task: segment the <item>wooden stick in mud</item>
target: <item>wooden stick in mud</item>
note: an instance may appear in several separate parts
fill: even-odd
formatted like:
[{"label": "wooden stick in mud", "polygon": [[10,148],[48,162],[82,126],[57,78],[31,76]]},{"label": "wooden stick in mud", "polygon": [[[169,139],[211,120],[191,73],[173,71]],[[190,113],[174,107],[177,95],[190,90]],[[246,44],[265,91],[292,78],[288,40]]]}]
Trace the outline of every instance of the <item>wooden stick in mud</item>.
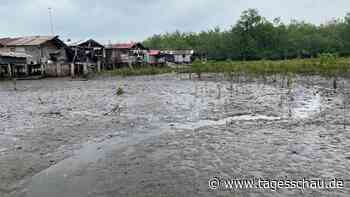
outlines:
[{"label": "wooden stick in mud", "polygon": [[13,81],[14,89],[14,91],[17,91],[17,86],[16,88],[17,84],[17,79],[14,77],[12,81]]}]

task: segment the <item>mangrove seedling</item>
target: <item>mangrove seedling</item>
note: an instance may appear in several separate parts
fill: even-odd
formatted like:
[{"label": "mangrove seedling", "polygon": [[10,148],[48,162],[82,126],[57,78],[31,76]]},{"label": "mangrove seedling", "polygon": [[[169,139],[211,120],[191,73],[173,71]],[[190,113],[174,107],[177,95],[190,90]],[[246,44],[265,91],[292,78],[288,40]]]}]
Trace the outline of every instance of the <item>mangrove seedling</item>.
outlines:
[{"label": "mangrove seedling", "polygon": [[124,94],[124,91],[122,87],[120,87],[117,89],[117,93],[115,93],[119,96]]}]

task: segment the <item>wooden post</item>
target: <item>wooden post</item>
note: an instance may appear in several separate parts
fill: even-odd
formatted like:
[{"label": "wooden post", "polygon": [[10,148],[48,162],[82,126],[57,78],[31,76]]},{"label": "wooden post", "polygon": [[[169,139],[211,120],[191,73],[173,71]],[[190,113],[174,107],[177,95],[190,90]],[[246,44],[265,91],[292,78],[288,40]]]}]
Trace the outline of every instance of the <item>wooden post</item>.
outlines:
[{"label": "wooden post", "polygon": [[44,76],[45,72],[45,66],[42,62],[41,64],[41,75]]},{"label": "wooden post", "polygon": [[97,72],[101,72],[101,61],[97,61]]},{"label": "wooden post", "polygon": [[60,77],[61,76],[61,72],[62,64],[60,63],[56,63],[57,77]]},{"label": "wooden post", "polygon": [[12,69],[10,64],[8,64],[8,71],[10,79],[13,75],[12,76],[13,72],[12,74]]},{"label": "wooden post", "polygon": [[71,77],[74,77],[75,75],[75,67],[74,63],[71,63],[70,69],[71,73]]},{"label": "wooden post", "polygon": [[83,74],[86,75],[88,74],[88,65],[89,64],[85,63],[83,65]]},{"label": "wooden post", "polygon": [[26,63],[24,66],[25,71],[25,75],[28,76],[29,75],[29,71],[28,66]]}]

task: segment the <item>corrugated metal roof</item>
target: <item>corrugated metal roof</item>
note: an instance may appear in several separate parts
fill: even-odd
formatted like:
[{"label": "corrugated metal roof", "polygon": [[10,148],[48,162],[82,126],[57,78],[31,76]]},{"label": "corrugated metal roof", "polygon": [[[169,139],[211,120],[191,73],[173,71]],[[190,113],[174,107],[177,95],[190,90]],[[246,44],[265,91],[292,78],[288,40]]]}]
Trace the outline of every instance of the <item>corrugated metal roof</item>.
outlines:
[{"label": "corrugated metal roof", "polygon": [[148,49],[141,44],[142,43],[136,42],[137,43],[132,42],[130,43],[124,43],[114,44],[106,46],[106,48],[113,49],[131,49],[135,47],[137,47],[143,49]]},{"label": "corrugated metal roof", "polygon": [[155,56],[160,54],[160,51],[158,50],[149,50],[148,55]]},{"label": "corrugated metal roof", "polygon": [[0,42],[5,44],[2,45],[13,46],[31,46],[40,45],[46,42],[54,39],[58,37],[56,36],[29,36],[27,37],[7,38],[0,39]]},{"label": "corrugated metal roof", "polygon": [[120,44],[115,44],[111,46],[111,48],[122,49],[129,49],[133,48],[136,44],[137,43],[122,43]]},{"label": "corrugated metal roof", "polygon": [[67,41],[64,43],[68,46],[77,46],[88,41],[90,39],[82,39],[84,40],[75,41],[69,40],[71,41]]},{"label": "corrugated metal roof", "polygon": [[103,47],[105,46],[96,41],[92,39],[84,39],[86,40],[74,41],[65,42],[65,44],[71,47],[86,45],[88,45],[89,43],[93,46],[90,47],[96,46],[94,47]]},{"label": "corrugated metal roof", "polygon": [[10,42],[16,40],[15,38],[0,38],[0,44],[2,45],[6,45]]}]

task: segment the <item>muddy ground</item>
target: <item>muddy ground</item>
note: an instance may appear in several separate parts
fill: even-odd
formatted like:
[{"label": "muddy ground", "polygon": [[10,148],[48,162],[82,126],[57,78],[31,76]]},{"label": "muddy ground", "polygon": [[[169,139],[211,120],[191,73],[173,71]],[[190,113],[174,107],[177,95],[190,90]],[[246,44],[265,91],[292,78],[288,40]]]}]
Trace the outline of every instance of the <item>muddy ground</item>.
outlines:
[{"label": "muddy ground", "polygon": [[[265,79],[250,79],[244,78],[229,80],[220,75],[203,76],[201,80],[194,77],[190,80],[188,75],[167,74],[158,76],[138,77],[102,77],[85,81],[67,79],[48,79],[33,81],[17,81],[16,90],[12,81],[0,82],[0,197],[44,197],[66,196],[70,197],[159,196],[230,196],[234,194],[241,196],[350,196],[350,108],[349,104],[350,81],[346,79],[339,79],[337,92],[332,89],[333,81],[319,77],[296,77],[290,87],[280,77]],[[321,190],[309,189],[303,191],[283,189],[276,191],[262,190],[213,191],[208,189],[208,182],[211,177],[238,178],[256,177],[268,179],[335,178],[346,180],[344,189]],[[117,96],[117,90],[121,86],[125,93]]]}]

